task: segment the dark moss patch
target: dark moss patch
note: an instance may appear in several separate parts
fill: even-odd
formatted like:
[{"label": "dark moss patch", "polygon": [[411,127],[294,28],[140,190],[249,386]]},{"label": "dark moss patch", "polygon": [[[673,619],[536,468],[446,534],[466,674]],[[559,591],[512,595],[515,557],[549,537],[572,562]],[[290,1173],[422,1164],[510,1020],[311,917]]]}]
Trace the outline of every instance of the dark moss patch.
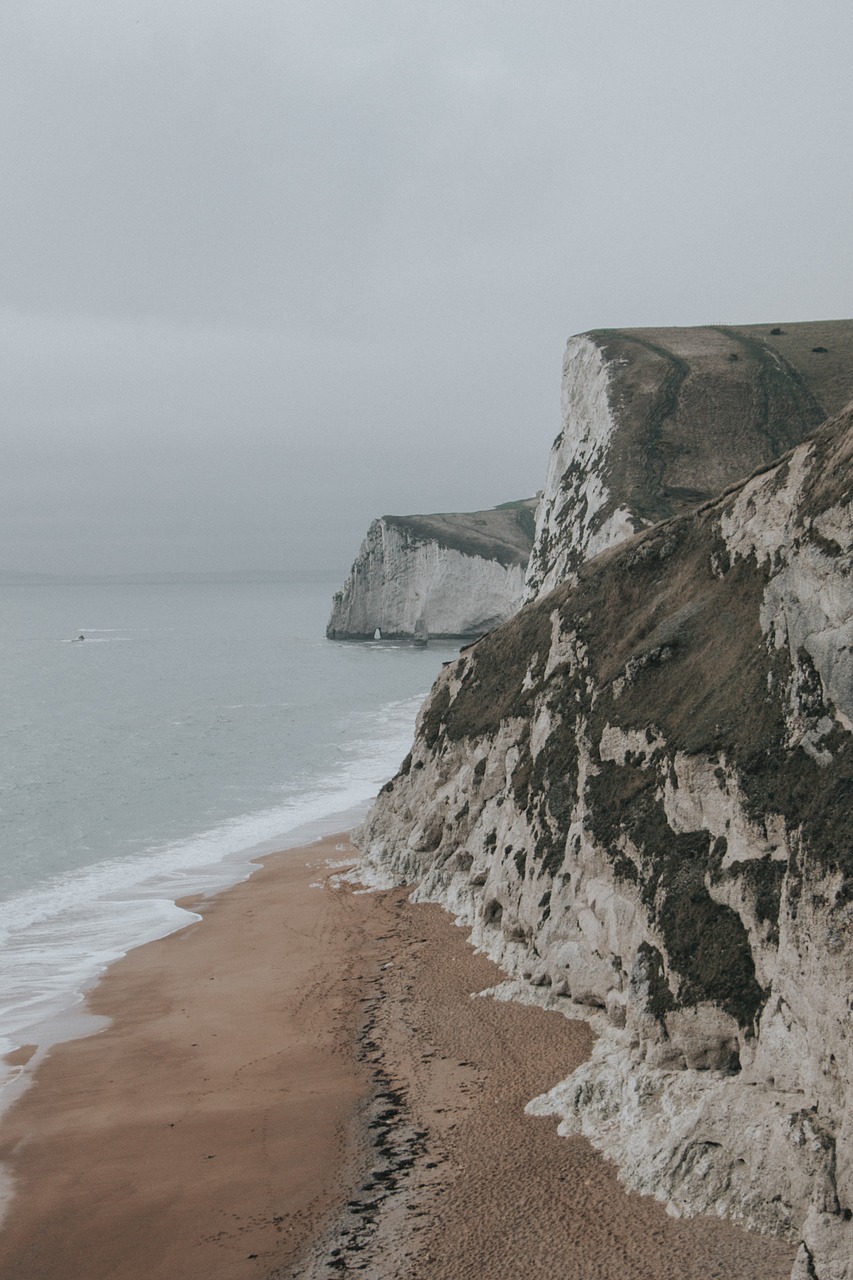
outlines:
[{"label": "dark moss patch", "polygon": [[486,925],[496,925],[500,924],[503,913],[503,907],[501,903],[494,898],[485,905],[483,913],[483,920]]},{"label": "dark moss patch", "polygon": [[[651,830],[643,820],[643,813],[647,810],[657,816],[658,810],[654,798],[658,780],[654,772],[634,766],[620,766],[610,761],[603,761],[599,766],[599,772],[587,778],[588,826],[596,841],[614,862],[623,857],[618,847],[621,835],[626,834],[641,844],[647,836],[655,837],[655,825]],[[636,868],[630,863],[635,877]]]},{"label": "dark moss patch", "polygon": [[813,660],[807,650],[801,647],[797,653],[797,671],[798,681],[797,698],[801,711],[806,715],[818,719],[827,713],[829,709],[824,702],[822,681]]},{"label": "dark moss patch", "polygon": [[[595,589],[595,599],[589,601],[589,649],[597,654],[598,679],[607,688],[619,677],[628,677],[617,700],[612,696],[602,702],[599,720],[611,717],[624,724],[646,727],[650,711],[668,739],[690,753],[717,751],[746,705],[763,704],[766,698],[767,650],[760,626],[759,606],[767,575],[751,561],[739,560],[729,567],[716,562],[718,577],[711,566],[718,542],[705,534],[705,519],[681,520],[669,525],[669,538],[677,538],[678,554],[672,558],[663,578],[651,554],[625,572],[616,555],[587,586]],[[663,537],[657,530],[647,538],[654,552]]]},{"label": "dark moss patch", "polygon": [[810,534],[810,541],[825,555],[835,558],[843,554],[844,550],[836,540],[824,536],[817,529],[813,528]]},{"label": "dark moss patch", "polygon": [[[840,870],[845,877],[853,876],[853,828],[850,823],[853,810],[853,744],[848,743],[827,769],[820,769],[813,761],[809,761],[810,769],[805,770],[807,777],[798,787],[797,805],[802,833],[810,852],[829,870]],[[786,771],[792,786],[800,773],[790,767]]]},{"label": "dark moss patch", "polygon": [[443,683],[434,688],[424,712],[421,724],[420,733],[424,744],[429,751],[434,749],[442,732],[444,722],[450,703],[450,692],[447,684]]},{"label": "dark moss patch", "polygon": [[485,636],[470,655],[470,673],[453,701],[446,719],[446,733],[453,740],[496,733],[504,719],[529,714],[532,697],[530,690],[523,688],[524,678],[534,658],[533,682],[541,678],[550,646],[550,613],[538,603],[525,609],[508,623]]},{"label": "dark moss patch", "polygon": [[566,833],[561,831],[555,831],[545,824],[534,841],[534,857],[540,872],[553,877],[560,871],[565,860],[566,848]]},{"label": "dark moss patch", "polygon": [[682,1003],[693,1004],[707,999],[717,1003],[747,1029],[753,1028],[767,995],[758,984],[747,933],[739,916],[729,907],[715,902],[705,890],[697,887],[692,892],[667,895],[660,913],[660,922],[666,938],[671,965],[685,980],[679,993]]},{"label": "dark moss patch", "polygon": [[523,810],[527,808],[533,772],[533,762],[529,745],[529,739],[525,738],[520,745],[520,756],[511,776],[511,783],[513,795],[517,807]]},{"label": "dark moss patch", "polygon": [[[588,788],[594,822],[593,832],[598,843],[614,859],[614,873],[635,877],[640,887],[641,896],[664,941],[670,969],[679,978],[679,1003],[690,1006],[707,1000],[718,1004],[745,1026],[751,1028],[766,996],[757,982],[747,933],[737,913],[712,899],[704,883],[711,858],[709,834],[703,832],[677,834],[669,827],[662,804],[656,797],[657,777],[654,771],[604,761],[599,774],[589,780]],[[640,853],[639,869],[618,851],[620,838],[627,835]]]},{"label": "dark moss patch", "polygon": [[663,958],[659,950],[644,941],[639,945],[637,956],[630,978],[630,990],[635,1001],[642,1004],[645,1009],[663,1025],[666,1014],[676,1007],[676,1002],[667,982]]},{"label": "dark moss patch", "polygon": [[611,863],[615,877],[619,880],[625,881],[631,883],[636,883],[640,877],[636,866],[630,857],[619,854],[611,856]]},{"label": "dark moss patch", "polygon": [[565,860],[566,838],[577,796],[578,770],[578,753],[574,718],[558,716],[551,733],[533,761],[528,747],[520,760],[512,779],[515,802],[525,813],[534,835],[533,856],[540,874],[555,875]]},{"label": "dark moss patch", "polygon": [[516,519],[519,526],[532,545],[535,536],[536,522],[535,508],[529,507],[520,507],[516,513]]}]

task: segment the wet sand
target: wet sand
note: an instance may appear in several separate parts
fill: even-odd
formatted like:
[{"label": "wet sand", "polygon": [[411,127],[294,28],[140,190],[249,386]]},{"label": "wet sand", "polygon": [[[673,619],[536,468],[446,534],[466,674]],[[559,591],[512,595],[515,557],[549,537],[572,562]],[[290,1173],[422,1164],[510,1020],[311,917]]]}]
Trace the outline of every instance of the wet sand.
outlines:
[{"label": "wet sand", "polygon": [[252,879],[197,906],[203,921],[133,952],[111,968],[89,997],[92,1010],[113,1020],[99,1035],[57,1046],[37,1070],[36,1083],[0,1122],[0,1156],[14,1174],[17,1193],[0,1237],[0,1276],[5,1280],[195,1280],[310,1280],[355,1272],[372,1280],[453,1280],[468,1277],[585,1280],[788,1280],[794,1249],[713,1219],[672,1220],[657,1202],[625,1193],[612,1168],[581,1139],[559,1139],[554,1120],[524,1116],[524,1103],[566,1074],[589,1053],[590,1030],[551,1012],[470,997],[502,977],[438,908],[408,904],[404,890],[367,894],[330,886],[327,861],[347,856],[344,836],[270,858]]}]

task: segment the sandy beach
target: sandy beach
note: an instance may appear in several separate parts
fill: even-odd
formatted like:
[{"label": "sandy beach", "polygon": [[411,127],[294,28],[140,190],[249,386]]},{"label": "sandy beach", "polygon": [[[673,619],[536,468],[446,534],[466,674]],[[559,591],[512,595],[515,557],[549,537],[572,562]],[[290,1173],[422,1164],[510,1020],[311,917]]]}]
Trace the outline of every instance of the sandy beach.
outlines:
[{"label": "sandy beach", "polygon": [[0,1237],[1,1280],[219,1280],[309,1280],[354,1272],[378,1280],[452,1280],[476,1276],[622,1280],[788,1280],[794,1249],[715,1219],[673,1220],[657,1202],[624,1192],[613,1169],[581,1139],[560,1139],[554,1121],[524,1116],[523,1104],[570,1072],[590,1052],[590,1029],[555,1013],[471,996],[502,979],[439,908],[408,904],[404,890],[365,894],[331,884],[329,864],[351,853],[346,836],[337,837],[268,858],[250,881],[196,905],[203,921],[134,951],[112,967],[90,995],[89,1007],[112,1022],[98,1035],[57,1046],[38,1069],[34,1085],[0,1121],[0,1154],[17,1190]]}]

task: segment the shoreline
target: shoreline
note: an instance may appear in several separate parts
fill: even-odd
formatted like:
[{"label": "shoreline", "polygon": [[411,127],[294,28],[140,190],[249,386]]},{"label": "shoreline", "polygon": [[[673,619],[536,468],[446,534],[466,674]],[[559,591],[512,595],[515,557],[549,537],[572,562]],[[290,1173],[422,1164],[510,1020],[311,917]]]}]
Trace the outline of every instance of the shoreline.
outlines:
[{"label": "shoreline", "polygon": [[13,1170],[17,1194],[0,1240],[0,1277],[75,1280],[246,1277],[250,1280],[311,1280],[355,1270],[376,1280],[461,1280],[470,1275],[551,1277],[557,1258],[564,1277],[630,1280],[787,1280],[795,1253],[789,1244],[751,1235],[719,1219],[672,1220],[659,1203],[624,1191],[613,1169],[581,1139],[558,1138],[554,1121],[524,1115],[523,1104],[564,1077],[588,1055],[592,1036],[587,1025],[532,1007],[470,997],[503,977],[438,907],[408,904],[405,889],[370,893],[330,885],[330,863],[357,856],[344,835],[264,858],[254,876],[210,898],[190,900],[201,921],[136,949],[110,967],[88,997],[87,1008],[112,1023],[94,1036],[57,1045],[36,1068],[34,1085],[0,1118],[0,1158]]},{"label": "shoreline", "polygon": [[[309,887],[341,851],[341,836],[265,858],[253,876],[212,897],[182,901],[201,917],[179,931],[134,949],[112,965],[87,995],[86,1010],[111,1021],[104,1031],[55,1045],[36,1069],[31,1086],[0,1119],[0,1158],[12,1175],[13,1200],[0,1239],[0,1276],[70,1277],[263,1276],[288,1250],[283,1241],[310,1233],[332,1203],[343,1171],[350,1164],[353,1109],[365,1090],[362,1070],[343,1052],[352,1035],[348,1017],[359,969],[336,985],[342,969],[371,961],[357,899],[353,899],[350,928],[339,929],[338,896]],[[320,1014],[313,1017],[308,992]]]},{"label": "shoreline", "polygon": [[[0,991],[0,1116],[28,1086],[26,1067],[36,1067],[54,1045],[99,1031],[98,1021],[87,1012],[86,997],[106,971],[131,951],[181,931],[198,918],[192,906],[240,884],[254,875],[264,858],[308,845],[362,822],[371,802],[370,795],[350,796],[346,807],[311,816],[306,804],[296,825],[286,824],[274,839],[244,842],[245,831],[234,831],[234,846],[220,847],[228,823],[169,841],[152,862],[137,852],[60,873],[56,882],[70,899],[66,907],[56,903],[52,885],[34,885],[0,901],[0,928],[9,990]],[[23,1064],[17,1059],[22,1045],[36,1045],[35,1061]],[[28,935],[32,923],[38,935],[35,974],[31,971],[34,949]],[[209,848],[202,858],[184,856],[194,846]],[[44,983],[45,965],[53,981]]]}]

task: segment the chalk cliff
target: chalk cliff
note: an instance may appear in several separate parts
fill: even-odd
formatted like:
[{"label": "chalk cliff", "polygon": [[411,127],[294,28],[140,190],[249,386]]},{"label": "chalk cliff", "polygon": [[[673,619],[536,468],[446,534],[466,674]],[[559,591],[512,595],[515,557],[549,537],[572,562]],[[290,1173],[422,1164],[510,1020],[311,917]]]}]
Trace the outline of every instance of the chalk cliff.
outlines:
[{"label": "chalk cliff", "polygon": [[537,516],[536,538],[527,573],[526,598],[530,599],[571,578],[581,563],[644,527],[690,509],[789,450],[853,398],[853,320],[776,325],[594,331],[570,339],[565,355],[562,394],[562,429],[553,447]]},{"label": "chalk cliff", "polygon": [[[364,877],[414,884],[417,899],[439,901],[457,914],[528,995],[589,1016],[600,1032],[591,1061],[530,1107],[560,1117],[564,1133],[582,1132],[618,1163],[628,1184],[667,1200],[675,1212],[715,1212],[800,1241],[795,1278],[853,1279],[853,583],[853,411],[847,409],[778,461],[693,511],[666,519],[584,564],[598,534],[667,514],[664,506],[629,502],[613,477],[642,461],[627,448],[590,449],[578,476],[576,516],[582,554],[541,568],[540,592],[553,569],[577,578],[536,599],[445,667],[420,715],[413,751],[380,796],[360,832]],[[584,396],[600,412],[614,403],[599,339],[587,338],[573,348],[587,368]],[[680,472],[675,449],[663,471],[691,502],[716,480]],[[806,378],[791,399],[794,432],[819,412]]]},{"label": "chalk cliff", "polygon": [[525,571],[532,544],[534,498],[496,509],[471,513],[382,517],[371,524],[347,579],[335,597],[326,633],[330,639],[362,639],[372,637],[378,628],[383,638],[427,636],[469,638],[479,636],[515,614],[522,601]]}]

